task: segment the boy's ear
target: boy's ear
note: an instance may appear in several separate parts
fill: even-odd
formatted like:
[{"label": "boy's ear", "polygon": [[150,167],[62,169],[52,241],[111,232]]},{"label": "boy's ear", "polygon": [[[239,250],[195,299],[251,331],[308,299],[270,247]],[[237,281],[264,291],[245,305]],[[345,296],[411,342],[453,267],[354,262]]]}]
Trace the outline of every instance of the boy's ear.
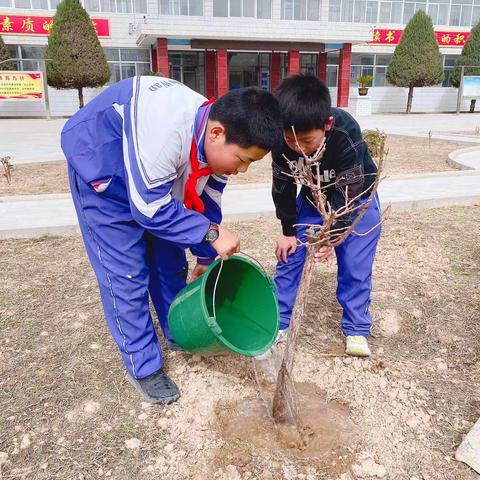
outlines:
[{"label": "boy's ear", "polygon": [[208,135],[211,141],[215,141],[216,140],[223,135],[225,135],[225,129],[223,125],[219,122],[215,121],[208,125]]},{"label": "boy's ear", "polygon": [[333,126],[334,120],[333,116],[330,116],[325,123],[324,127],[324,131],[326,132],[331,130],[332,126]]}]

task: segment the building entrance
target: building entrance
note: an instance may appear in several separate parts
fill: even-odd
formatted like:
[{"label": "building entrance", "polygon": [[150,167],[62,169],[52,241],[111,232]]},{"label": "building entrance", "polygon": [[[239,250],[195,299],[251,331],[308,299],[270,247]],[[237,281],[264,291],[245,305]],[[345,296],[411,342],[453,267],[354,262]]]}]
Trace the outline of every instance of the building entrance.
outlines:
[{"label": "building entrance", "polygon": [[269,91],[270,87],[270,76],[271,54],[267,53],[249,52],[250,53],[238,52],[228,52],[229,89],[234,89],[252,86],[257,86],[265,90]]}]

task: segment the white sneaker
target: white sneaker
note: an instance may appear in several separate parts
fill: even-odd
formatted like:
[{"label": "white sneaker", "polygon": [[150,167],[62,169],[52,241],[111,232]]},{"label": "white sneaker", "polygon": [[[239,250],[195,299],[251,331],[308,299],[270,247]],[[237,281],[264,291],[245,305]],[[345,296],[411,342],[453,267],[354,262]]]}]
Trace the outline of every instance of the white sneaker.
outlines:
[{"label": "white sneaker", "polygon": [[363,336],[346,336],[346,347],[345,352],[347,355],[361,357],[369,357],[371,354],[368,344],[367,338]]},{"label": "white sneaker", "polygon": [[284,329],[279,329],[277,335],[275,342],[275,344],[280,343],[286,341],[286,340],[289,330],[288,328]]}]

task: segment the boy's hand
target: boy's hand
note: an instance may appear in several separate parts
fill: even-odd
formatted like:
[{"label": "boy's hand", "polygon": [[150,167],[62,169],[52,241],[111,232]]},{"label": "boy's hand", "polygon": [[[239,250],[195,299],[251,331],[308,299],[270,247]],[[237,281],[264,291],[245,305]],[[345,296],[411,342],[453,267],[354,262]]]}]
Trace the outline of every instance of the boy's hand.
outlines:
[{"label": "boy's hand", "polygon": [[295,236],[287,236],[283,235],[276,241],[276,249],[275,253],[278,261],[281,261],[286,264],[288,261],[287,259],[288,255],[295,253],[297,246],[297,240]]},{"label": "boy's hand", "polygon": [[322,246],[315,255],[315,262],[318,263],[322,262],[326,262],[329,267],[333,266],[333,247],[329,246]]},{"label": "boy's hand", "polygon": [[219,235],[216,241],[212,242],[212,246],[223,260],[227,260],[232,255],[240,251],[240,241],[236,235],[225,227],[219,224]]},{"label": "boy's hand", "polygon": [[209,266],[207,265],[202,265],[197,263],[192,272],[190,280],[190,283],[196,280],[205,273]]}]

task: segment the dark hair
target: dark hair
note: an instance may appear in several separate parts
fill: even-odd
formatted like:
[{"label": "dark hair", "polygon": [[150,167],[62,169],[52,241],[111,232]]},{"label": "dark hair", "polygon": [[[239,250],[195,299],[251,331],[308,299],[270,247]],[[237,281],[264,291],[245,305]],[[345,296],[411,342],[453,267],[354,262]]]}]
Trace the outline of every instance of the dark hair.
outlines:
[{"label": "dark hair", "polygon": [[323,81],[312,75],[292,75],[283,80],[276,91],[275,95],[279,102],[280,108],[282,115],[284,129],[287,130],[294,126],[296,133],[305,132],[314,129],[323,129],[326,122],[331,114],[331,98],[328,88]]},{"label": "dark hair", "polygon": [[252,146],[256,146],[269,151],[281,145],[283,140],[283,129],[280,111],[277,100],[272,94],[256,87],[248,87],[230,91],[213,103],[210,113],[209,118],[218,121],[224,126],[226,133],[226,143],[236,144],[243,148],[248,148]]}]

